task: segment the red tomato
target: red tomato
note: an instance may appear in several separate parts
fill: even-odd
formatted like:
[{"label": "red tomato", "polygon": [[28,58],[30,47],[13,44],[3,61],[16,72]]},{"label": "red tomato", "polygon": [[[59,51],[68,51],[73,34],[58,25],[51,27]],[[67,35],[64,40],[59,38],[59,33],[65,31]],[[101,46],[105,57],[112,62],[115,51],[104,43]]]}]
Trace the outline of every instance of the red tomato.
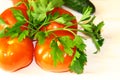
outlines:
[{"label": "red tomato", "polygon": [[[26,19],[28,19],[28,17],[26,12],[27,11],[19,7],[12,7],[7,9],[1,14],[1,16],[0,17],[4,20],[7,25],[9,25],[9,27],[12,27],[17,21],[17,20],[14,16],[11,9],[14,9],[22,11],[23,14]],[[21,27],[22,30],[26,29],[25,26],[27,26],[27,23],[22,26]],[[3,28],[0,28],[0,29],[4,28],[4,26],[0,26],[1,27]]]},{"label": "red tomato", "polygon": [[[32,62],[33,54],[34,49],[32,40],[28,39],[30,38],[26,38],[22,41],[20,42],[19,43],[18,38],[10,39],[12,38],[6,37],[4,38],[0,38],[0,67],[5,70],[8,71],[15,71],[24,67],[28,65]],[[12,11],[12,9],[20,10],[23,14],[26,19],[28,19],[28,17],[25,9],[18,7],[13,7],[6,9],[0,16],[8,26],[8,27],[12,27],[17,21],[17,20],[13,14]],[[25,23],[22,27],[21,25],[21,30],[27,29],[27,25],[29,24]],[[1,30],[7,26],[1,25],[0,26],[0,30]]]},{"label": "red tomato", "polygon": [[[69,66],[71,62],[71,61],[73,58],[73,56],[68,56],[65,52],[64,57],[64,62],[63,63],[59,62],[56,67],[55,65],[54,67],[54,62],[51,56],[50,52],[51,50],[50,45],[51,41],[54,37],[55,36],[51,35],[50,36],[46,38],[44,44],[38,44],[37,42],[35,49],[35,53],[34,51],[35,55],[35,58],[36,62],[39,66],[45,70],[56,72],[61,72],[68,71],[69,70]],[[66,36],[64,35],[69,36],[73,37],[72,34],[68,33],[70,32],[65,32],[65,34],[58,35],[61,36]],[[63,52],[64,49],[62,45],[60,44],[59,43],[59,47]]]},{"label": "red tomato", "polygon": [[[27,0],[12,0],[14,6],[15,5],[19,2],[22,1],[27,2]],[[18,6],[19,7],[20,7],[24,9],[27,9],[26,5],[23,3]]]},{"label": "red tomato", "polygon": [[28,39],[30,38],[26,38],[22,41],[20,42],[19,43],[18,38],[11,39],[11,38],[6,37],[4,38],[0,38],[0,68],[4,69],[2,70],[11,71],[9,72],[15,71],[24,67],[28,66],[32,61],[34,48],[33,45],[32,40]]},{"label": "red tomato", "polygon": [[[59,62],[56,67],[55,65],[54,67],[54,62],[52,58],[50,53],[51,49],[50,44],[52,40],[55,36],[51,34],[50,33],[49,37],[46,38],[44,44],[40,44],[36,43],[35,52],[34,51],[35,55],[35,58],[36,62],[39,66],[45,70],[50,71],[57,72],[61,72],[68,71],[69,69],[69,67],[74,55],[72,56],[70,56],[65,53],[64,54],[64,61],[63,63]],[[57,28],[63,28],[64,26],[64,24],[62,24],[55,22],[51,22],[49,25],[44,28],[41,29],[44,30],[51,30]],[[71,33],[67,31],[60,30],[58,31],[54,31],[54,33],[58,36],[68,36],[72,39],[74,39],[74,35]],[[61,8],[57,8],[53,10],[53,13],[57,11],[58,12],[61,14],[68,14],[72,15],[71,13]],[[58,45],[61,50],[63,51],[64,49],[64,47],[60,44]],[[75,28],[76,30],[77,26],[76,24],[75,26],[71,26],[71,28]],[[76,23],[76,19],[71,22]],[[74,51],[75,54],[75,48],[73,49]]]}]

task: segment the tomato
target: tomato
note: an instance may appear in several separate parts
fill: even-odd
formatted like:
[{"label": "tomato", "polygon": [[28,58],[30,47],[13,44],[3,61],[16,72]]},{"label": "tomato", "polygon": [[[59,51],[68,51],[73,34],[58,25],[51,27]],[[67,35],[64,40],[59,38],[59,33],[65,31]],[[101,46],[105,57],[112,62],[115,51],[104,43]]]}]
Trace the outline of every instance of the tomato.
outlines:
[{"label": "tomato", "polygon": [[[35,58],[36,62],[39,66],[45,70],[50,71],[57,72],[61,72],[68,71],[69,70],[69,66],[71,62],[71,61],[73,58],[73,56],[68,56],[65,52],[64,57],[64,62],[63,63],[59,62],[56,67],[55,65],[54,67],[54,62],[50,53],[51,49],[50,45],[51,41],[54,37],[55,36],[51,35],[50,36],[46,38],[44,44],[40,44],[36,43],[35,52],[34,51],[35,55]],[[58,36],[71,36],[71,38],[73,38],[72,34],[68,33],[70,32],[64,32],[67,34],[62,34]],[[59,43],[59,47],[63,52],[64,49],[62,45],[60,44]]]},{"label": "tomato", "polygon": [[12,72],[13,71],[15,71],[22,68],[27,66],[32,62],[33,56],[34,47],[33,46],[32,40],[28,38],[26,38],[22,41],[20,42],[19,43],[18,38],[16,38],[12,39],[8,37],[3,37],[5,38],[0,38],[0,68],[4,70]]},{"label": "tomato", "polygon": [[[2,16],[0,16],[9,27],[12,27],[17,21],[17,20],[13,14],[11,9],[13,9],[20,10],[23,14],[26,19],[28,19],[28,17],[26,12],[27,11],[19,7],[12,7],[7,9],[0,15]],[[22,26],[21,27],[22,30],[26,29],[27,23],[26,23]],[[1,28],[0,29],[3,29],[4,27],[5,26],[0,26]]]},{"label": "tomato", "polygon": [[[50,34],[47,38],[46,36],[45,42],[42,44],[40,44],[36,43],[35,52],[34,51],[35,55],[35,60],[38,65],[39,66],[45,70],[50,71],[57,72],[61,72],[68,71],[69,69],[69,67],[74,55],[70,56],[65,53],[64,54],[64,61],[63,63],[59,62],[56,66],[54,66],[54,62],[50,53],[51,49],[50,44],[53,38],[54,38],[56,37],[52,34]],[[55,22],[51,22],[50,24],[41,29],[41,30],[45,31],[43,30],[51,30],[57,28],[62,28],[66,25]],[[74,35],[70,32],[69,31],[57,30],[59,31],[54,31],[55,35],[60,36],[58,37],[63,36],[68,36],[72,39],[74,39]],[[55,8],[52,13],[59,12],[61,14],[68,14],[72,15],[71,13],[61,8]],[[58,45],[61,50],[64,51],[64,46],[63,48],[62,44],[58,43],[60,44]],[[78,25],[73,25],[75,26],[71,26],[71,28],[75,28],[76,30],[77,26]],[[76,23],[76,19],[71,22]],[[75,52],[75,50],[77,49],[73,48],[74,54]]]},{"label": "tomato", "polygon": [[[23,41],[19,42],[18,39],[18,38],[11,39],[10,37],[3,37],[5,38],[0,38],[0,67],[5,70],[8,71],[15,71],[22,68],[27,66],[32,62],[34,49],[33,43],[31,39],[27,38],[26,37]],[[13,7],[6,9],[0,16],[0,17],[10,28],[18,22],[14,15],[12,11],[12,9],[19,10],[20,10],[25,18],[28,19],[28,17],[25,9],[18,7]],[[28,23],[26,23],[21,26],[21,30],[23,30],[27,29],[27,27]],[[3,25],[0,25],[0,30],[4,29],[7,26]]]},{"label": "tomato", "polygon": [[[14,5],[15,5],[19,2],[22,1],[26,3],[28,1],[26,0],[12,0],[13,4]],[[23,3],[18,6],[19,7],[25,9],[27,9],[26,5]]]}]

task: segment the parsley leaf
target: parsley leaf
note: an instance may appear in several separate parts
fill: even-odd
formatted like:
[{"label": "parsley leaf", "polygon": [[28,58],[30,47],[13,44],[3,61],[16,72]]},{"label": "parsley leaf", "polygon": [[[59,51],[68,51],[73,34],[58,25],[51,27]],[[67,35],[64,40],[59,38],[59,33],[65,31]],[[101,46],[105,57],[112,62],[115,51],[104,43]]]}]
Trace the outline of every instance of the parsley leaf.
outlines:
[{"label": "parsley leaf", "polygon": [[87,55],[83,52],[79,50],[77,50],[73,59],[70,66],[70,71],[74,72],[78,74],[83,73],[84,69],[84,66],[87,61],[87,56],[86,58]]},{"label": "parsley leaf", "polygon": [[93,32],[92,27],[92,25],[88,24],[81,24],[81,27],[85,29],[84,30],[92,33]]},{"label": "parsley leaf", "polygon": [[81,38],[78,34],[73,41],[75,46],[77,49],[73,59],[70,66],[70,71],[74,72],[79,74],[83,72],[85,63],[87,62],[87,58],[85,52],[86,45],[85,44],[82,38],[82,36]]},{"label": "parsley leaf", "polygon": [[81,21],[84,21],[90,19],[91,15],[92,9],[91,7],[89,7],[85,8],[85,10],[83,12],[83,16],[81,17]]},{"label": "parsley leaf", "polygon": [[84,12],[82,17],[79,23],[78,23],[83,29],[83,31],[82,32],[91,38],[97,50],[95,53],[98,53],[96,52],[100,51],[100,47],[101,47],[104,41],[104,39],[101,35],[101,30],[104,25],[104,22],[103,21],[101,22],[97,25],[95,25],[93,21],[94,21],[95,17],[96,16],[91,16],[90,14],[92,10],[89,6]]},{"label": "parsley leaf", "polygon": [[18,38],[18,41],[21,41],[26,38],[26,36],[30,35],[29,34],[29,31],[27,30],[25,30],[21,32]]},{"label": "parsley leaf", "polygon": [[71,16],[67,14],[64,14],[54,20],[55,21],[59,23],[63,24],[67,26],[72,26],[73,24],[71,21],[76,18],[73,16]]},{"label": "parsley leaf", "polygon": [[45,40],[46,36],[45,32],[40,31],[36,33],[34,39],[38,40],[38,43],[43,44]]},{"label": "parsley leaf", "polygon": [[84,42],[82,37],[78,35],[74,37],[76,38],[72,41],[74,41],[74,45],[81,51],[84,51],[86,47],[86,44]]},{"label": "parsley leaf", "polygon": [[49,0],[49,3],[47,5],[47,9],[46,7],[47,11],[51,11],[52,10],[56,7],[60,7],[64,4],[63,0]]},{"label": "parsley leaf", "polygon": [[64,55],[63,50],[62,52],[58,46],[57,41],[53,40],[52,40],[50,45],[51,49],[51,52],[50,52],[54,62],[55,67],[56,66],[58,62],[63,62],[64,60],[63,53]]},{"label": "parsley leaf", "polygon": [[64,50],[66,53],[67,54],[70,56],[74,55],[73,54],[73,49],[71,49],[75,47],[74,46],[73,40],[71,40],[69,36],[61,36],[63,37],[59,37],[58,39],[63,46],[64,46]]},{"label": "parsley leaf", "polygon": [[2,37],[6,37],[10,36],[12,38],[19,36],[17,35],[21,33],[20,25],[21,26],[25,23],[20,22],[16,22],[13,26],[12,28],[7,27],[4,29],[2,30],[4,31],[2,35]]},{"label": "parsley leaf", "polygon": [[[35,0],[37,1],[28,0],[29,4],[29,8],[32,8],[30,6],[34,7],[33,8],[33,11],[28,11],[30,12],[29,15],[30,19],[32,16],[33,21],[32,19],[33,25],[34,23],[38,23],[38,24],[42,21],[47,17],[47,12],[51,11],[52,10],[56,7],[58,7],[62,6],[63,2],[63,0]],[[30,15],[30,13],[31,13],[31,14]]]},{"label": "parsley leaf", "polygon": [[17,21],[21,22],[25,22],[26,20],[26,19],[22,13],[21,10],[17,10],[13,8],[11,8],[13,14],[17,20]]}]

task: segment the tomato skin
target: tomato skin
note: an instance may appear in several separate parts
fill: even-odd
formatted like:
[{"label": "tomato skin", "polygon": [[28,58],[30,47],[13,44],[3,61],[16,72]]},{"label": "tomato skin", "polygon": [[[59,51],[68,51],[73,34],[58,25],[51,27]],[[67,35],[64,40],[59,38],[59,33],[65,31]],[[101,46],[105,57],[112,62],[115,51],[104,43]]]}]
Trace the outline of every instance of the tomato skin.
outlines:
[{"label": "tomato skin", "polygon": [[[33,56],[34,47],[33,46],[32,40],[28,39],[30,38],[26,38],[22,41],[20,42],[19,43],[18,38],[10,39],[12,38],[5,37],[4,38],[0,38],[0,68],[6,71],[8,71],[12,72],[27,66],[32,62]],[[28,45],[29,43],[29,47]]]},{"label": "tomato skin", "polygon": [[[19,2],[22,1],[24,1],[25,3],[29,2],[26,0],[12,0],[14,6],[15,5]],[[23,3],[18,6],[18,7],[22,8],[26,10],[27,8],[25,4]]]},{"label": "tomato skin", "polygon": [[[55,67],[54,64],[54,62],[50,53],[51,49],[50,44],[53,38],[54,38],[56,37],[52,34],[51,34],[44,40],[46,41],[42,44],[36,43],[35,50],[34,55],[35,53],[35,60],[38,65],[39,66],[43,69],[48,71],[57,72],[64,72],[69,70],[69,67],[74,56],[75,51],[77,50],[74,48],[73,49],[74,52],[72,56],[70,56],[65,53],[64,54],[64,61],[63,63],[59,62],[58,63]],[[66,25],[55,22],[52,21],[50,24],[40,29],[43,31],[51,30],[59,28],[64,28],[65,26]],[[62,30],[57,30],[59,31],[54,31],[54,33],[55,35],[60,37],[63,36],[68,36],[72,39],[74,39],[74,36],[71,32]],[[71,13],[61,8],[55,8],[52,13],[54,14],[57,10],[60,14],[68,14],[72,15]],[[59,48],[63,51],[64,51],[64,47],[60,44],[58,44]],[[77,25],[73,26],[70,27],[76,29],[77,29]],[[71,22],[75,23],[77,22],[76,20],[76,19]]]},{"label": "tomato skin", "polygon": [[[13,9],[20,10],[23,14],[26,19],[28,19],[28,17],[26,12],[27,11],[19,7],[12,7],[7,9],[0,15],[2,16],[0,16],[9,27],[12,27],[17,21],[17,20],[14,16],[11,9]],[[27,26],[27,23],[26,22],[22,27],[21,25],[21,27],[22,30],[27,29],[23,27],[23,26]],[[1,27],[0,30],[4,28],[4,26],[0,26]]]}]

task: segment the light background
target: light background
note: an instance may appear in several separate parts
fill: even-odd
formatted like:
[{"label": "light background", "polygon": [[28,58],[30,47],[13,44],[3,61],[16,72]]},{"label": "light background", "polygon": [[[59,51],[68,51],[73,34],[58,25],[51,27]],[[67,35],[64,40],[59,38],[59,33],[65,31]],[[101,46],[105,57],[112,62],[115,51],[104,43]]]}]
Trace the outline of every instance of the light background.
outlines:
[{"label": "light background", "polygon": [[[84,73],[79,75],[72,73],[67,72],[65,73],[58,73],[48,72],[43,70],[36,65],[34,61],[33,60],[32,64],[27,67],[20,70],[16,72],[12,73],[5,72],[1,70],[0,71],[0,80],[37,80],[120,80],[120,8],[120,0],[91,0],[94,4],[96,6],[96,10],[95,14],[97,18],[96,19],[95,23],[97,23],[101,21],[104,21],[105,23],[105,25],[102,31],[102,35],[104,36],[105,40],[105,42],[102,48],[101,49],[101,53],[100,51],[97,55],[93,54],[92,53],[93,49],[94,51],[94,46],[88,41],[87,40],[88,48],[87,46],[88,58],[88,62],[86,66],[85,67]],[[13,5],[12,4],[10,1],[11,0],[0,0],[0,13],[1,13],[7,8]],[[81,16],[82,15],[78,13],[67,8],[65,9],[67,9],[75,15],[77,15],[76,16],[78,20]]]}]

